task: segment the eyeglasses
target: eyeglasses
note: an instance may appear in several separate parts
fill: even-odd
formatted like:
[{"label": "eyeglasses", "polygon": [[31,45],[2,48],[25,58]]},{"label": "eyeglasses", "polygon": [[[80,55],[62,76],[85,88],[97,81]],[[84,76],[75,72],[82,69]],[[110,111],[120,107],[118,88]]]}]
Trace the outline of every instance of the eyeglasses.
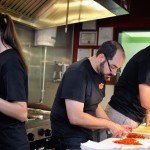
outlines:
[{"label": "eyeglasses", "polygon": [[110,64],[108,60],[108,59],[104,53],[104,55],[106,60],[109,68],[110,72],[112,72]]}]

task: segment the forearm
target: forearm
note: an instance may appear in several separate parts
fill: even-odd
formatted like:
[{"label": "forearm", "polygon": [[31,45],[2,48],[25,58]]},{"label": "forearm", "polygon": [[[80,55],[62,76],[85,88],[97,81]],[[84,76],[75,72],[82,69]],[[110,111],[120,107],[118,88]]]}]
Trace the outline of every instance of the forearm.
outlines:
[{"label": "forearm", "polygon": [[72,124],[84,127],[86,128],[95,129],[109,128],[113,125],[111,124],[115,124],[111,121],[106,119],[95,117],[91,115],[86,113],[82,113],[80,116],[79,114],[75,121],[70,123],[72,123]]},{"label": "forearm", "polygon": [[106,120],[111,120],[106,113],[102,107],[101,104],[99,104],[96,111],[96,116],[99,118],[108,119]]},{"label": "forearm", "polygon": [[[84,103],[83,103],[76,101],[66,99],[66,105],[68,118],[70,123],[73,125],[79,126],[90,129],[100,129],[104,128],[109,129],[114,136],[119,136],[119,137],[126,134],[126,129],[120,125],[111,121],[112,120],[102,118],[98,118],[100,117],[100,113],[98,117],[94,116],[91,115],[85,112],[83,112],[83,109]],[[101,105],[99,105],[96,111],[96,114],[101,112]],[[98,112],[98,108],[100,109]],[[108,117],[106,116],[105,116],[106,118]]]},{"label": "forearm", "polygon": [[23,122],[24,121],[26,121],[27,117],[27,106],[26,102],[9,102],[4,100],[0,98],[0,112],[10,117],[14,118]]}]

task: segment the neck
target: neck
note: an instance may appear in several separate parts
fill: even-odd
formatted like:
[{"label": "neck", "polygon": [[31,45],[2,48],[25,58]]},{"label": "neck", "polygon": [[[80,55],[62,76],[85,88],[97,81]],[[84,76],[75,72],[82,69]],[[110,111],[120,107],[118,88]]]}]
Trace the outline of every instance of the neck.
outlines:
[{"label": "neck", "polygon": [[9,46],[7,45],[4,45],[0,40],[0,53],[1,53],[6,50],[12,47]]},{"label": "neck", "polygon": [[93,56],[89,58],[89,60],[92,66],[95,71],[95,72],[99,73],[97,65],[98,67],[99,65],[99,64],[96,58],[96,56]]}]

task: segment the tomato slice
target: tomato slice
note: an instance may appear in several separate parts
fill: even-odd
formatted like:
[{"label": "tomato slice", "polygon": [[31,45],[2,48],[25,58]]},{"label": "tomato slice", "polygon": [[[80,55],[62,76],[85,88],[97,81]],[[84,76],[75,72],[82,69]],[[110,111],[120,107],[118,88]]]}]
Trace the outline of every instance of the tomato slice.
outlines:
[{"label": "tomato slice", "polygon": [[134,138],[123,138],[125,139],[116,140],[112,142],[119,144],[132,145],[143,145],[141,143]]},{"label": "tomato slice", "polygon": [[135,133],[129,133],[127,136],[127,138],[139,138],[144,139],[145,137],[143,135]]}]

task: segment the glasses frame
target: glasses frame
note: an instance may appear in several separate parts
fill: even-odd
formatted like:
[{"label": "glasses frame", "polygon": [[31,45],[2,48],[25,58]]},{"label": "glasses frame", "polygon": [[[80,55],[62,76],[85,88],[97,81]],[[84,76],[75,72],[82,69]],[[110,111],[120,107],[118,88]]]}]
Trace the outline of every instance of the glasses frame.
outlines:
[{"label": "glasses frame", "polygon": [[110,72],[112,72],[112,70],[109,62],[107,56],[106,58],[106,54],[104,54],[106,60],[109,68]]}]

